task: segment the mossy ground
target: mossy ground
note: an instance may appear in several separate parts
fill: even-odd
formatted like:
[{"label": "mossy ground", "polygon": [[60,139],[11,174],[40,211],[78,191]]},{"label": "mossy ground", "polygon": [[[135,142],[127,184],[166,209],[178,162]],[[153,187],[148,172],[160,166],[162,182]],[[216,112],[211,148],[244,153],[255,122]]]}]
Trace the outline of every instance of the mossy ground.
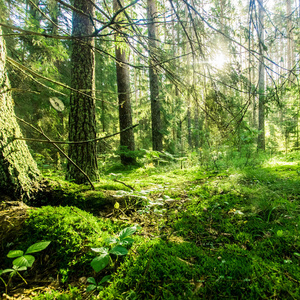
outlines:
[{"label": "mossy ground", "polygon": [[[88,191],[88,187],[61,182],[60,191],[64,189],[63,206],[46,206],[32,210],[23,232],[15,242],[6,249],[25,247],[38,240],[45,239],[53,241],[50,248],[41,255],[40,262],[43,262],[44,272],[38,262],[26,276],[38,276],[39,271],[45,277],[55,277],[67,287],[70,283],[77,286],[77,290],[71,289],[62,294],[58,290],[38,295],[35,299],[83,299],[89,295],[84,290],[87,285],[79,281],[84,277],[93,276],[99,280],[105,275],[112,274],[112,279],[99,294],[94,293],[90,296],[99,299],[300,299],[300,242],[299,238],[300,214],[300,174],[299,157],[295,154],[289,157],[268,159],[246,165],[242,163],[230,164],[228,160],[218,162],[218,169],[209,167],[172,165],[159,167],[150,164],[137,168],[121,168],[107,171],[96,185],[96,192]],[[142,228],[134,237],[135,241],[128,255],[115,261],[98,274],[94,274],[90,264],[93,255],[90,251],[91,246],[103,246],[106,237],[117,234],[121,229],[138,223]],[[109,194],[113,205],[102,207],[97,199],[105,199],[106,190],[115,190]],[[118,208],[114,207],[116,202],[120,204]],[[134,191],[127,187],[133,187]]]}]

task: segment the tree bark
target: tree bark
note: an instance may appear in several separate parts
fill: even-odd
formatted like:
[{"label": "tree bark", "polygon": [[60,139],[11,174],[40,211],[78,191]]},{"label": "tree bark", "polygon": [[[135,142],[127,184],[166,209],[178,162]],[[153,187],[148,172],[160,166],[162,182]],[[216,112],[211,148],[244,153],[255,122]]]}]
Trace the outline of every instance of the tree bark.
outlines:
[{"label": "tree bark", "polygon": [[156,30],[156,26],[155,24],[157,16],[157,12],[155,0],[147,0],[147,7],[148,29],[148,36],[149,40],[148,44],[149,48],[149,70],[150,92],[151,107],[152,129],[152,144],[153,150],[159,151],[163,151],[163,138],[161,124],[161,107],[159,97],[159,83],[157,71],[155,70],[154,61],[155,51],[157,51]]},{"label": "tree bark", "polygon": [[258,0],[259,12],[259,30],[258,28],[259,36],[259,60],[260,58],[259,65],[259,80],[258,84],[259,92],[259,113],[258,120],[259,124],[258,125],[258,129],[260,132],[258,136],[258,140],[257,147],[258,150],[265,150],[265,82],[264,61],[264,57],[263,59],[264,53],[264,11],[263,0]]},{"label": "tree bark", "polygon": [[295,76],[293,75],[294,71],[293,69],[295,64],[294,51],[294,43],[293,30],[292,17],[292,13],[291,0],[286,0],[287,21],[287,69],[289,70],[290,74],[290,78],[291,82],[290,83],[295,80]]},{"label": "tree bark", "polygon": [[5,194],[15,197],[13,198],[29,199],[39,188],[39,178],[40,174],[36,164],[31,155],[25,142],[20,140],[15,140],[14,137],[23,137],[16,119],[13,104],[12,96],[10,91],[10,85],[6,68],[6,49],[2,34],[2,30],[0,26],[0,117],[0,194]]},{"label": "tree bark", "polygon": [[[69,140],[74,141],[78,141],[96,138],[95,101],[95,59],[93,47],[95,42],[92,37],[85,36],[91,36],[94,31],[93,25],[91,21],[95,14],[95,8],[92,1],[87,1],[75,0],[73,6],[79,10],[73,12],[72,27],[72,34],[75,38],[72,43],[71,66],[71,86],[79,92],[71,92],[70,101],[69,130]],[[97,167],[96,144],[92,141],[91,143],[77,144],[70,145],[69,150],[69,157],[93,180],[97,179]],[[68,166],[67,179],[71,179],[80,184],[86,182],[86,178],[79,170],[69,163]],[[86,15],[81,14],[77,11],[83,11]]]},{"label": "tree bark", "polygon": [[[119,121],[120,131],[132,126],[132,115],[130,93],[130,82],[129,69],[126,57],[125,50],[120,47],[117,43],[118,36],[116,35],[115,51],[116,59],[116,64],[117,86],[118,90],[119,112]],[[126,153],[122,153],[128,151],[134,151],[135,149],[134,134],[133,129],[121,132],[120,137],[121,161],[123,165],[135,164],[135,158],[125,154]],[[117,0],[113,0],[114,12],[119,11],[120,7]]]}]

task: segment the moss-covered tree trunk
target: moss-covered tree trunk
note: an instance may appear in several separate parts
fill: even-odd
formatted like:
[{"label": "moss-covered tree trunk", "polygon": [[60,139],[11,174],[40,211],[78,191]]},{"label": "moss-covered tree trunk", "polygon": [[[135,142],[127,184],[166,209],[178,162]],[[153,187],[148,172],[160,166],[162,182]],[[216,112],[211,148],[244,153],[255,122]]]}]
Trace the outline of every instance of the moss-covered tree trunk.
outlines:
[{"label": "moss-covered tree trunk", "polygon": [[[75,38],[72,44],[71,67],[71,86],[79,92],[71,92],[70,101],[69,130],[69,139],[72,141],[81,141],[95,139],[96,135],[95,104],[95,68],[94,39],[91,37],[94,29],[91,19],[95,14],[95,7],[93,1],[89,1],[75,0],[73,5],[77,10],[73,11],[72,30],[72,34]],[[72,144],[69,148],[69,157],[94,181],[97,177],[97,168],[96,143],[91,143]],[[86,183],[86,176],[72,164],[69,162],[68,167],[67,178],[74,180],[77,184]]]},{"label": "moss-covered tree trunk", "polygon": [[0,195],[4,194],[12,196],[16,198],[26,199],[33,195],[39,188],[39,172],[36,164],[31,155],[25,142],[20,140],[15,140],[15,137],[21,137],[22,135],[15,115],[12,96],[10,90],[10,85],[6,68],[6,50],[4,41],[2,35],[2,30],[0,26]]}]

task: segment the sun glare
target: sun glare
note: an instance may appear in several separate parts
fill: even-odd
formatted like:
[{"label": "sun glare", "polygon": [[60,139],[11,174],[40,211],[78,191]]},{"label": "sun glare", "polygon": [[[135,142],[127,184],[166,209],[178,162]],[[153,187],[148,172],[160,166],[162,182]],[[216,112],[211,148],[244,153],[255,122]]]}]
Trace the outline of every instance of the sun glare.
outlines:
[{"label": "sun glare", "polygon": [[223,68],[225,64],[227,61],[227,57],[222,53],[217,53],[214,58],[212,58],[210,62],[212,66],[218,69],[219,69]]}]

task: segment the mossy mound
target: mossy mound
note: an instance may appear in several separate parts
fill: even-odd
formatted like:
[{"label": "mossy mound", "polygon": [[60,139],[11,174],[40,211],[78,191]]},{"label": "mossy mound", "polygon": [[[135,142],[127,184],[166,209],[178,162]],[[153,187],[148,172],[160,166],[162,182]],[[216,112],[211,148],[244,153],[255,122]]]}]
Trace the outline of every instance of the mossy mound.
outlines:
[{"label": "mossy mound", "polygon": [[[26,212],[26,217],[20,218],[20,222],[14,226],[16,232],[14,233],[13,239],[11,234],[2,239],[2,246],[1,265],[7,267],[11,267],[11,259],[5,257],[10,250],[21,250],[25,251],[29,246],[37,242],[46,240],[51,242],[50,246],[44,251],[36,255],[36,263],[23,275],[25,279],[31,278],[31,284],[36,280],[42,280],[49,283],[55,279],[62,283],[69,283],[83,276],[91,276],[93,272],[89,262],[96,256],[90,250],[91,247],[100,247],[104,245],[104,240],[120,230],[122,224],[108,219],[98,218],[89,213],[74,207],[58,207],[46,206],[39,208],[30,208],[26,206],[21,210],[24,215]],[[16,217],[21,216],[17,212]],[[16,208],[14,211],[19,212]]]}]

